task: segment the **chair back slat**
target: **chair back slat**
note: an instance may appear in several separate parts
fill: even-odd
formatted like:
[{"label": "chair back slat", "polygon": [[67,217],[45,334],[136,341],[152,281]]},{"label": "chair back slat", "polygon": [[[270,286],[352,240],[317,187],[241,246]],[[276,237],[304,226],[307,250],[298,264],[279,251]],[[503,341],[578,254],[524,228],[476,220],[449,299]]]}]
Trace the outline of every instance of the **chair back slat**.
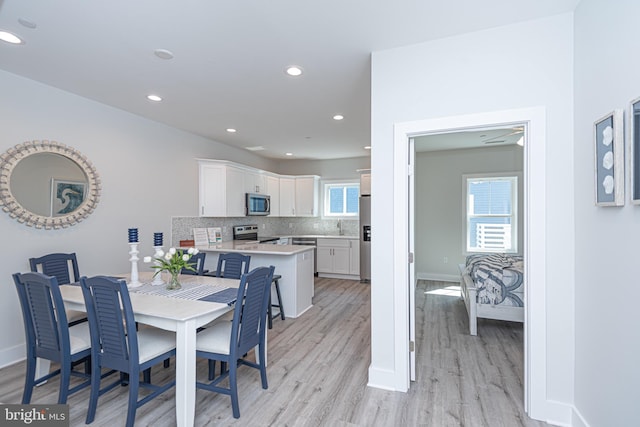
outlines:
[{"label": "chair back slat", "polygon": [[82,277],[80,280],[87,310],[91,332],[92,347],[100,350],[93,353],[101,358],[100,366],[128,372],[131,363],[138,363],[137,344],[137,335],[128,290],[124,281],[119,281],[109,277],[100,276],[89,278]]},{"label": "chair back slat", "polygon": [[48,276],[55,276],[59,285],[61,285],[78,282],[79,278],[79,272],[76,254],[74,253],[53,253],[37,258],[29,258],[30,267],[32,272],[40,272]]},{"label": "chair back slat", "polygon": [[205,252],[199,252],[198,254],[192,255],[188,262],[194,270],[191,270],[183,268],[181,271],[181,274],[198,275],[204,275],[204,266],[205,262],[206,254]]},{"label": "chair back slat", "polygon": [[217,267],[217,277],[221,277],[233,279],[240,279],[243,274],[247,274],[249,270],[249,267],[251,256],[237,253],[224,253],[219,255]]},{"label": "chair back slat", "polygon": [[241,282],[238,293],[238,297],[235,310],[231,336],[231,353],[240,356],[259,344],[264,337],[267,316],[268,294],[270,288],[274,267],[260,267],[253,270],[249,273],[242,276]]},{"label": "chair back slat", "polygon": [[33,340],[32,345],[36,355],[55,361],[62,361],[61,352],[69,353],[69,339],[66,315],[64,309],[56,309],[64,306],[56,278],[37,273],[14,274],[14,280],[22,308],[27,337]]}]

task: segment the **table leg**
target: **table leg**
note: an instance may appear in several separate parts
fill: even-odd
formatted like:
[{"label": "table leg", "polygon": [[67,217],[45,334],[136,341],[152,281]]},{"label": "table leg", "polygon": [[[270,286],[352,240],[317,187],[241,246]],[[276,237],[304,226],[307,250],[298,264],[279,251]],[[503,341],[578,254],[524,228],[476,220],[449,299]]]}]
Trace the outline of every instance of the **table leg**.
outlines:
[{"label": "table leg", "polygon": [[194,425],[196,380],[196,357],[195,353],[196,343],[196,329],[195,320],[189,320],[187,321],[178,323],[176,334],[176,419],[178,427],[191,427]]}]

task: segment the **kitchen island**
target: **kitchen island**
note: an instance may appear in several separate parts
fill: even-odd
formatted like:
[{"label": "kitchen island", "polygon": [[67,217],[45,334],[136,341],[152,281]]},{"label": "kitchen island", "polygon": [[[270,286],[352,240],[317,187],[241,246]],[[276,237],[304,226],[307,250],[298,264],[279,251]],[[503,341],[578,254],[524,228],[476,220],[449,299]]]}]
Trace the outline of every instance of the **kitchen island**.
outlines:
[{"label": "kitchen island", "polygon": [[[206,253],[205,268],[212,272],[217,270],[218,254],[233,252],[252,256],[251,258],[249,270],[263,266],[275,266],[274,274],[281,275],[279,282],[285,316],[291,318],[296,318],[312,307],[312,298],[314,294],[314,246],[279,245],[273,244],[261,244],[257,242],[235,240],[206,246],[195,246],[199,250]],[[271,301],[277,301],[277,297],[273,291]]]}]

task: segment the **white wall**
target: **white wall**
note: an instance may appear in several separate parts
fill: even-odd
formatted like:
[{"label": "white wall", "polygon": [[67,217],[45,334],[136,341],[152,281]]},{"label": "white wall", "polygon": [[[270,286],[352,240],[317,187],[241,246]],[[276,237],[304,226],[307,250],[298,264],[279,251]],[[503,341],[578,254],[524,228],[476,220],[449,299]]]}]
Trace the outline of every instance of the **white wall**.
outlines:
[{"label": "white wall", "polygon": [[572,14],[565,14],[392,50],[374,53],[372,60],[372,190],[377,196],[372,202],[372,226],[376,233],[372,243],[372,359],[369,379],[371,384],[393,389],[400,361],[395,359],[394,340],[396,333],[388,320],[393,315],[394,287],[407,286],[403,283],[394,283],[393,268],[402,268],[393,264],[392,231],[394,190],[392,181],[387,178],[393,166],[393,123],[433,118],[539,106],[546,108],[546,161],[548,184],[546,189],[548,210],[546,227],[547,281],[530,286],[545,286],[547,296],[546,319],[548,327],[546,337],[547,386],[546,397],[551,408],[553,401],[560,402],[558,413],[549,416],[567,422],[568,406],[573,400],[573,303],[574,279],[573,254],[574,229],[568,225],[573,223],[573,146],[572,121],[573,115]]},{"label": "white wall", "polygon": [[233,160],[264,169],[274,169],[275,165],[250,153],[192,135],[5,72],[0,72],[0,111],[2,135],[0,152],[28,140],[50,139],[74,147],[89,158],[97,169],[102,181],[102,198],[95,212],[78,225],[64,230],[37,230],[21,224],[0,211],[1,260],[0,267],[0,324],[5,325],[0,336],[0,367],[13,362],[24,355],[24,340],[21,314],[11,273],[29,271],[28,258],[52,252],[77,252],[81,274],[88,275],[123,272],[130,270],[127,240],[127,227],[139,227],[142,254],[151,254],[152,232],[163,232],[170,237],[171,216],[197,215],[197,166],[194,158],[215,158]]},{"label": "white wall", "polygon": [[640,96],[640,57],[638,53],[638,19],[640,15],[640,2],[631,0],[613,2],[604,0],[582,0],[575,12],[575,206],[576,263],[575,406],[582,418],[578,420],[589,426],[617,426],[638,424],[640,369],[638,363],[640,351],[640,333],[637,304],[640,299],[637,268],[640,251],[640,206],[630,205],[630,185],[626,189],[625,207],[594,207],[594,169],[593,122],[616,108],[625,108],[625,126],[629,125],[628,117],[629,101]]},{"label": "white wall", "polygon": [[[459,274],[457,265],[465,261],[464,246],[464,197],[462,175],[467,174],[502,172],[522,172],[523,164],[523,148],[516,145],[458,150],[450,150],[416,153],[415,164],[415,266],[417,278],[459,281]],[[518,195],[518,249],[522,254],[523,234],[523,180],[519,179]],[[448,263],[443,262],[446,256]]]}]

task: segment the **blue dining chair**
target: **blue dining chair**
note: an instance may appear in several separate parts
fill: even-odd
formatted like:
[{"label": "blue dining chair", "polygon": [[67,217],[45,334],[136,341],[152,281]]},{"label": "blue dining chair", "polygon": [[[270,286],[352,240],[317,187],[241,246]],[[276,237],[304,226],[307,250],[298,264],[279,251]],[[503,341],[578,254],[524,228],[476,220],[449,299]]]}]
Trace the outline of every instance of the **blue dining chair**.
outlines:
[{"label": "blue dining chair", "polygon": [[[32,272],[40,272],[48,276],[52,276],[56,277],[58,285],[64,285],[78,282],[80,277],[76,253],[52,253],[39,257],[29,258],[30,268]],[[86,313],[80,311],[70,310],[66,310],[66,314],[70,326],[83,322],[87,320]]]},{"label": "blue dining chair", "polygon": [[209,271],[204,269],[206,254],[205,252],[199,252],[191,257],[188,262],[194,270],[191,270],[184,268],[181,270],[181,274],[196,275],[202,276]]},{"label": "blue dining chair", "polygon": [[[216,323],[198,333],[196,337],[196,356],[213,361],[217,360],[228,365],[228,370],[209,383],[196,382],[197,388],[229,395],[231,399],[234,419],[240,417],[237,387],[237,369],[240,364],[259,369],[263,390],[268,388],[265,362],[266,350],[265,340],[267,324],[267,307],[269,300],[270,287],[275,266],[257,268],[242,276],[237,296],[232,322],[222,322]],[[256,363],[245,358],[248,352],[255,347]],[[229,388],[221,387],[220,382],[227,378],[229,379]]]},{"label": "blue dining chair", "polygon": [[[92,372],[90,401],[86,421],[87,425],[94,421],[99,397],[119,385],[128,383],[129,391],[126,427],[134,426],[136,409],[175,385],[175,379],[161,386],[149,383],[149,369],[154,365],[175,354],[176,337],[174,333],[150,327],[137,330],[129,294],[125,281],[103,276],[97,276],[91,278],[81,277],[80,281],[89,320],[92,351]],[[101,372],[103,368],[119,371],[128,375],[121,375],[119,379],[100,389]],[[138,400],[139,387],[147,388],[153,391]],[[145,372],[144,381],[140,381],[140,372]]]},{"label": "blue dining chair", "polygon": [[[22,310],[26,340],[26,367],[25,384],[23,393],[22,404],[30,404],[34,386],[42,383],[55,376],[60,374],[60,382],[58,398],[58,404],[65,404],[69,395],[81,390],[90,385],[89,375],[74,371],[72,367],[81,362],[87,361],[91,355],[91,343],[88,324],[86,322],[69,327],[65,311],[60,309],[64,306],[57,279],[37,272],[30,273],[17,273],[12,276],[14,280]],[[37,379],[35,375],[37,358],[47,359],[60,364],[60,368]],[[70,378],[73,374],[88,379],[77,386],[70,387]]]},{"label": "blue dining chair", "polygon": [[216,272],[206,274],[211,276],[235,279],[240,279],[242,275],[248,273],[251,257],[250,255],[245,255],[237,253],[223,253],[218,256],[218,260]]}]

